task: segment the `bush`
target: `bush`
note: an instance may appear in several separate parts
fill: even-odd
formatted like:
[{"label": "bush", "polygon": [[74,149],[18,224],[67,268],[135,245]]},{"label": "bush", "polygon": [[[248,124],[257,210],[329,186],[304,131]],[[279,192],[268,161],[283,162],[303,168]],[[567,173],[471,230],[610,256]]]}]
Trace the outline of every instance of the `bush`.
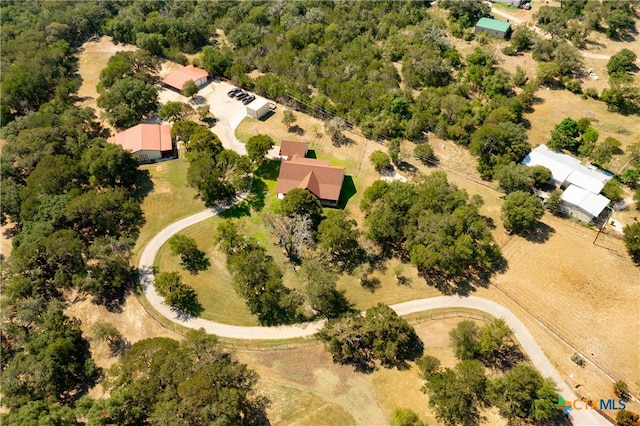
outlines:
[{"label": "bush", "polygon": [[623,400],[627,400],[630,396],[629,392],[629,388],[625,381],[616,381],[613,385],[613,391],[615,395],[619,398]]},{"label": "bush", "polygon": [[563,83],[566,89],[573,93],[578,94],[582,93],[582,89],[580,80],[575,79],[568,80],[570,79],[568,79],[563,81]]},{"label": "bush", "polygon": [[422,143],[415,146],[414,151],[414,156],[424,164],[427,165],[435,165],[438,160],[435,154],[433,149],[429,143]]},{"label": "bush", "polygon": [[583,365],[584,367],[585,362],[581,355],[577,352],[573,352],[575,353],[571,356],[571,361],[575,363],[577,365],[582,367]]},{"label": "bush", "polygon": [[517,49],[509,44],[502,49],[502,53],[509,56],[513,56],[516,55],[517,51]]},{"label": "bush", "polygon": [[390,158],[387,154],[382,151],[377,150],[372,153],[370,157],[370,160],[376,170],[380,172],[384,169],[391,169],[392,167]]},{"label": "bush", "polygon": [[391,426],[424,426],[424,424],[416,413],[410,409],[406,408],[396,408],[393,412],[391,420]]},{"label": "bush", "polygon": [[598,100],[599,98],[598,92],[597,89],[593,88],[589,88],[585,91],[584,95],[593,99]]}]

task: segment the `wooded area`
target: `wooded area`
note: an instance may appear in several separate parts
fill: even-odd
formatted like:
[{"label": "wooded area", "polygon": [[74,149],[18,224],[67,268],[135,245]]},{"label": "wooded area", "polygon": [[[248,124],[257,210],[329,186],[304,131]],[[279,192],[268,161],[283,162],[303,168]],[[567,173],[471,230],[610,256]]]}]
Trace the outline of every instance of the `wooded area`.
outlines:
[{"label": "wooded area", "polygon": [[[140,228],[145,222],[140,203],[153,185],[132,154],[105,140],[109,135],[90,108],[75,107],[81,80],[77,73],[77,51],[86,40],[106,34],[117,42],[134,44],[142,50],[114,54],[101,73],[98,102],[107,121],[118,129],[134,125],[156,112],[159,57],[187,64],[186,54],[199,54],[194,61],[213,75],[229,78],[261,95],[328,120],[326,130],[337,144],[344,143],[342,131],[356,124],[368,138],[391,142],[389,155],[377,156],[379,169],[398,162],[400,139],[417,142],[416,157],[428,164],[436,162],[427,140],[429,132],[467,147],[477,158],[481,177],[496,180],[508,195],[503,206],[506,227],[517,231],[532,228],[544,210],[529,192],[546,177],[544,169],[524,175],[516,166],[530,150],[523,114],[533,108],[539,85],[581,93],[579,76],[584,70],[578,49],[592,30],[620,41],[632,36],[638,2],[562,1],[562,7],[541,7],[537,23],[555,37],[545,40],[526,27],[515,30],[508,52],[529,51],[539,64],[535,76],[520,69],[512,74],[500,68],[490,50],[479,47],[464,56],[453,45],[448,34],[470,40],[476,19],[489,13],[486,6],[474,0],[442,1],[448,21],[429,13],[430,2],[396,2],[128,1],[2,2],[0,108],[2,224],[11,224],[13,252],[2,264],[1,380],[6,424],[46,421],[74,425],[81,416],[96,424],[189,424],[200,423],[259,424],[265,420],[265,401],[254,393],[257,376],[218,347],[215,338],[191,331],[181,343],[166,338],[136,342],[108,374],[96,367],[78,320],[64,314],[70,294],[88,297],[116,312],[138,279],[129,259]],[[315,197],[303,189],[289,192],[268,224],[273,237],[305,279],[302,290],[285,287],[281,271],[262,245],[240,233],[233,221],[220,225],[219,240],[236,288],[263,325],[287,324],[319,317],[336,319],[321,335],[339,361],[365,365],[398,365],[415,358],[419,345],[411,327],[382,304],[369,310],[364,318],[353,316],[353,306],[336,286],[339,273],[353,274],[366,287],[375,264],[393,254],[411,263],[444,293],[463,292],[469,283],[482,283],[504,266],[500,249],[491,235],[492,222],[478,212],[482,201],[448,182],[444,173],[438,171],[413,183],[377,182],[367,189],[361,206],[366,216],[363,228],[344,210],[325,213]],[[161,115],[174,121],[172,136],[186,145],[187,178],[208,207],[227,202],[248,189],[255,170],[274,141],[261,137],[247,143],[248,157],[226,149],[208,128],[182,119],[182,110],[166,104]],[[549,146],[570,151],[605,167],[621,144],[612,137],[598,143],[598,133],[589,121],[566,118],[550,134]],[[604,101],[610,109],[629,115],[640,112],[640,90],[634,82],[636,53],[624,48],[608,62],[609,86],[600,93],[583,94]],[[509,376],[485,384],[475,363],[430,372],[428,390],[437,396],[451,377],[467,376],[473,379],[463,394],[476,403],[481,385],[506,418],[532,418],[531,406],[515,413],[503,398],[513,387]],[[181,312],[196,316],[202,311],[194,292],[171,272],[158,273],[157,289]],[[527,399],[543,400],[534,413],[545,413],[553,388],[534,372],[515,368],[529,385]],[[210,266],[207,258],[191,241],[173,241],[185,268],[194,274]],[[640,176],[640,149],[631,146],[631,166],[619,179],[634,188]],[[85,392],[106,374],[112,396],[93,402]],[[638,224],[625,227],[625,243],[636,261],[640,258]],[[605,192],[614,202],[622,190],[614,179]],[[525,220],[514,221],[508,211],[529,206]],[[363,331],[354,349],[342,341]],[[297,120],[293,113],[285,115],[287,128]],[[475,349],[474,355],[486,356],[488,348]]]}]

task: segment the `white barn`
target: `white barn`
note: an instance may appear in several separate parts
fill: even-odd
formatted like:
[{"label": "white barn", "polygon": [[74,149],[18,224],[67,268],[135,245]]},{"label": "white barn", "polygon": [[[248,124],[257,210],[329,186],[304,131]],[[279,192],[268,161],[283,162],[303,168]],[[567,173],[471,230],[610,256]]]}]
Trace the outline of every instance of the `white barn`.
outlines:
[{"label": "white barn", "polygon": [[246,106],[247,116],[257,119],[260,119],[270,111],[270,105],[268,100],[264,98],[258,97]]},{"label": "white barn", "polygon": [[533,149],[522,162],[524,165],[531,166],[541,165],[549,169],[552,174],[552,183],[561,188],[565,189],[561,197],[565,206],[570,214],[582,220],[589,221],[598,216],[611,201],[605,197],[599,194],[605,185],[605,183],[614,176],[591,165],[587,166],[583,165],[578,159],[565,154],[551,150],[543,144]]}]

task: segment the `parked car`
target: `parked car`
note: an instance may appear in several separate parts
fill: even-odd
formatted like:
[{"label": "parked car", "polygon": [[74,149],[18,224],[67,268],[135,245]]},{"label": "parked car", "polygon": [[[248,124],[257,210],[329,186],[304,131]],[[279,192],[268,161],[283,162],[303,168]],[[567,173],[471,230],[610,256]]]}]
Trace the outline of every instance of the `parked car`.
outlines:
[{"label": "parked car", "polygon": [[242,95],[238,96],[236,96],[236,100],[240,100],[240,101],[248,97],[249,96],[251,96],[247,93],[243,93]]},{"label": "parked car", "polygon": [[237,99],[241,99],[249,95],[241,90],[235,94],[235,98]]},{"label": "parked car", "polygon": [[242,89],[237,88],[233,88],[227,92],[227,94],[229,97],[233,97]]},{"label": "parked car", "polygon": [[256,99],[257,98],[253,95],[250,95],[242,100],[242,103],[245,105],[247,105]]}]

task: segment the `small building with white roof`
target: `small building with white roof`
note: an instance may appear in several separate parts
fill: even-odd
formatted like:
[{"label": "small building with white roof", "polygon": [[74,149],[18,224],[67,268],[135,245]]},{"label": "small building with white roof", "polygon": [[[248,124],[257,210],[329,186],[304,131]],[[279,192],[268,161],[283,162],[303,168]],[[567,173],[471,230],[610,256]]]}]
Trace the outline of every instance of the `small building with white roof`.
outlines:
[{"label": "small building with white roof", "polygon": [[269,101],[267,99],[259,97],[255,97],[257,98],[246,106],[247,115],[252,118],[259,119],[265,115],[271,110]]}]

